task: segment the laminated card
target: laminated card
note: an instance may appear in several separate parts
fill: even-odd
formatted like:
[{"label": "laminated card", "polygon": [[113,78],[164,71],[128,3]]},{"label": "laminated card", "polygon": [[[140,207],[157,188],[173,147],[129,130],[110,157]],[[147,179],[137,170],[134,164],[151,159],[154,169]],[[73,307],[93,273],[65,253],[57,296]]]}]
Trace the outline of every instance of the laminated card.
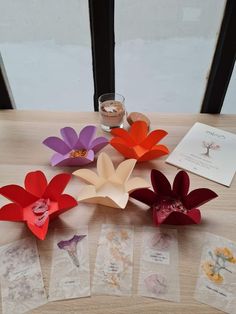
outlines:
[{"label": "laminated card", "polygon": [[2,314],[19,314],[24,313],[47,303],[47,299],[44,287],[36,243],[34,238],[25,238],[25,239],[16,241],[1,247],[0,250],[0,266],[1,284],[2,306]]},{"label": "laminated card", "polygon": [[236,167],[235,158],[236,160],[236,134],[231,133],[197,122],[194,125],[184,137],[167,159],[166,162],[187,170],[204,177],[227,186],[230,186],[232,180],[235,173]]},{"label": "laminated card", "polygon": [[236,314],[236,243],[216,235],[207,233],[205,238],[199,270],[199,275],[195,292],[195,297],[198,301],[209,305],[230,314]]},{"label": "laminated card", "polygon": [[142,244],[140,262],[140,270],[139,277],[138,294],[144,296],[178,302],[180,301],[179,276],[178,267],[178,251],[177,230],[173,229],[164,229],[149,227],[143,227],[142,238]]},{"label": "laminated card", "polygon": [[93,282],[92,292],[95,294],[104,294],[124,296],[125,295],[130,295],[132,291],[132,280],[133,258],[133,227],[129,226],[103,224],[102,227],[98,247]]},{"label": "laminated card", "polygon": [[82,227],[77,230],[55,230],[54,236],[52,265],[51,270],[51,275],[49,289],[49,298],[51,301],[90,296],[90,273],[89,266],[88,243],[88,227]]}]

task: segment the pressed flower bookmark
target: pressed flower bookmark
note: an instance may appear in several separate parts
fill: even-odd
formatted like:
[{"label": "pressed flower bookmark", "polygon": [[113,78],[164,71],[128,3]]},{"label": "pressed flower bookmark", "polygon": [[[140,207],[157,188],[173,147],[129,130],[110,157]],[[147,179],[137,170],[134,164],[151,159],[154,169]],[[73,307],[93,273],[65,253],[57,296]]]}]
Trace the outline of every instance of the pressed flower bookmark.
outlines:
[{"label": "pressed flower bookmark", "polygon": [[196,287],[195,294],[196,300],[228,313],[236,313],[236,243],[216,235],[208,233],[206,233],[199,270],[199,275]]},{"label": "pressed flower bookmark", "polygon": [[41,271],[37,247],[36,244],[35,239],[31,238],[24,238],[26,239],[19,240],[3,246],[0,249],[0,264],[1,284],[2,306],[2,314],[21,314],[36,308],[47,303],[47,299],[43,283],[43,279]]},{"label": "pressed flower bookmark", "polygon": [[53,245],[53,253],[49,294],[49,298],[51,301],[90,296],[90,272],[89,267],[88,244],[88,227],[82,227],[77,230],[55,230]]},{"label": "pressed flower bookmark", "polygon": [[178,262],[178,253],[177,230],[173,229],[158,229],[151,227],[143,227],[142,238],[142,243],[140,263],[140,269],[138,290],[138,294],[143,296],[161,299],[178,302],[180,301],[179,283]]},{"label": "pressed flower bookmark", "polygon": [[116,295],[120,296],[125,295],[130,295],[132,291],[132,274],[133,252],[133,227],[104,224],[102,227],[101,233],[99,241],[94,273],[92,293],[97,294],[101,294]]}]

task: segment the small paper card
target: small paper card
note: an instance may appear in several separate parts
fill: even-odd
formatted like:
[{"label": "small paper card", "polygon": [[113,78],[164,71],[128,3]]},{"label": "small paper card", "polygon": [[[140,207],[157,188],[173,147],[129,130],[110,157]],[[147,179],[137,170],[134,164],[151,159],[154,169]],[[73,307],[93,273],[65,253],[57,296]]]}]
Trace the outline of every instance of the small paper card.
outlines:
[{"label": "small paper card", "polygon": [[47,299],[44,287],[37,248],[35,240],[32,238],[24,238],[26,239],[19,240],[3,246],[0,249],[0,265],[1,283],[2,305],[2,313],[21,314],[47,303]]},{"label": "small paper card", "polygon": [[133,253],[133,227],[129,226],[103,224],[99,241],[94,274],[92,290],[94,294],[125,295],[130,295],[132,291],[132,275]]},{"label": "small paper card", "polygon": [[177,230],[173,229],[160,229],[144,226],[142,234],[142,242],[140,262],[140,268],[138,290],[138,294],[143,296],[168,300],[178,302],[180,301],[179,279],[178,266],[178,253]]},{"label": "small paper card", "polygon": [[227,313],[236,314],[236,243],[216,235],[207,233],[205,238],[199,270],[199,276],[196,287],[195,294],[195,299]]},{"label": "small paper card", "polygon": [[236,134],[231,133],[197,122],[193,126],[166,160],[166,162],[182,168],[209,179],[227,186],[230,186],[232,180],[236,170],[236,165],[235,161],[236,157]]},{"label": "small paper card", "polygon": [[90,296],[90,271],[89,266],[88,243],[88,227],[83,227],[76,230],[55,230],[53,245],[53,253],[51,273],[49,292],[49,300],[53,301],[74,298],[85,297]]}]

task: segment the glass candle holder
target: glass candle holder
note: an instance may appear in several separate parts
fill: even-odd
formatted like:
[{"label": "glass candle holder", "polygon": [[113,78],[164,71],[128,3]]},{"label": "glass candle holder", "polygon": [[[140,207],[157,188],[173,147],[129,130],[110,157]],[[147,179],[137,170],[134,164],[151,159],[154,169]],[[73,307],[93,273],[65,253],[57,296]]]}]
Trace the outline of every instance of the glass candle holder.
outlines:
[{"label": "glass candle holder", "polygon": [[124,120],[126,113],[125,106],[124,104],[125,100],[124,96],[121,95],[116,93],[108,93],[100,96],[98,100],[99,104],[99,109],[101,128],[105,131],[109,132],[114,128],[123,128]]}]

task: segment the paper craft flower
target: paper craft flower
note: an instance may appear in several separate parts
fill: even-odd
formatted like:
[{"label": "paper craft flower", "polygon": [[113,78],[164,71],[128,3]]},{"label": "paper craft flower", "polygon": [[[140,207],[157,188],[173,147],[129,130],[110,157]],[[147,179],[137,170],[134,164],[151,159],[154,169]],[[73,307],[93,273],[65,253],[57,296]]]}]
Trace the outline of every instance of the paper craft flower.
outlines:
[{"label": "paper craft flower", "polygon": [[167,178],[160,171],[153,169],[151,172],[151,180],[154,191],[147,189],[139,189],[131,193],[130,196],[150,206],[153,211],[153,220],[156,225],[165,224],[175,225],[198,224],[201,220],[201,214],[197,207],[218,196],[216,193],[209,189],[204,188],[200,188],[192,191],[188,194],[190,182],[188,174],[184,171],[180,171],[176,176],[173,183],[173,189],[171,186]]},{"label": "paper craft flower", "polygon": [[83,179],[91,184],[85,187],[81,192],[78,200],[90,203],[102,204],[102,205],[124,209],[128,201],[130,192],[138,188],[145,187],[149,186],[146,181],[139,177],[129,178],[137,160],[131,159],[126,160],[119,164],[119,165],[115,171],[114,166],[109,156],[103,152],[99,154],[97,162],[97,169],[98,175],[92,171],[87,169],[81,169],[74,172],[73,174]]},{"label": "paper craft flower", "polygon": [[87,236],[85,235],[75,235],[69,240],[63,240],[58,243],[57,242],[57,246],[61,249],[66,250],[73,263],[76,267],[79,267],[80,265],[77,252],[77,246],[78,242],[79,242]]},{"label": "paper craft flower", "polygon": [[94,159],[94,155],[105,146],[108,144],[108,140],[104,137],[99,137],[95,138],[96,127],[91,125],[90,125],[83,128],[78,135],[74,129],[70,127],[61,128],[60,132],[63,140],[59,138],[54,136],[46,138],[43,142],[43,144],[57,152],[51,157],[51,166],[82,166],[91,163]]},{"label": "paper craft flower", "polygon": [[168,134],[165,130],[154,130],[148,134],[148,126],[146,122],[142,121],[135,121],[132,125],[129,131],[119,128],[112,129],[111,134],[115,137],[111,139],[110,144],[118,151],[127,158],[133,158],[139,161],[146,161],[154,159],[170,153],[167,147],[163,145],[155,145]]},{"label": "paper craft flower", "polygon": [[64,212],[77,205],[77,201],[71,196],[67,194],[62,194],[72,175],[65,173],[59,174],[52,178],[52,179],[48,184],[44,173],[40,171],[36,171],[34,172],[30,172],[26,175],[24,185],[25,183],[25,188],[17,185],[11,185],[3,186],[0,190],[0,194],[14,202],[3,206],[0,211],[0,220],[11,221],[24,221],[35,236],[42,240],[44,239],[47,233],[49,221],[55,218]]}]

